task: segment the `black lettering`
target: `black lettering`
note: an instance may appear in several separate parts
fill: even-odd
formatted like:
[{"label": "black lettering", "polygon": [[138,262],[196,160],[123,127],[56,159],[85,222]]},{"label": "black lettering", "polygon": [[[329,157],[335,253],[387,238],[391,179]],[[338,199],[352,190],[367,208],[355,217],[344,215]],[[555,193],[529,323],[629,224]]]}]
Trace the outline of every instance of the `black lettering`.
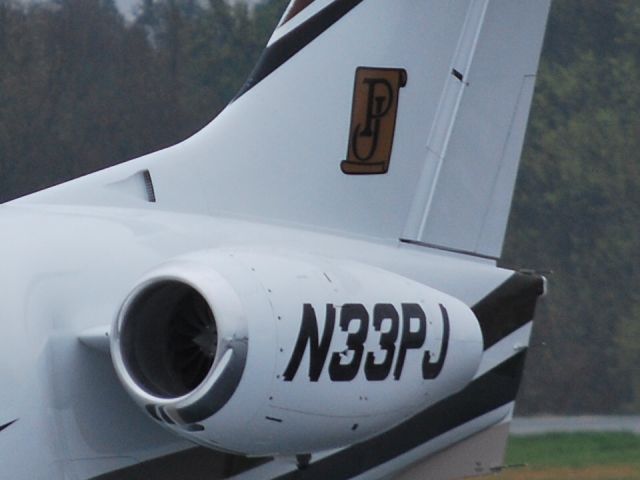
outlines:
[{"label": "black lettering", "polygon": [[[387,80],[383,78],[367,78],[362,82],[368,86],[366,121],[364,128],[360,125],[355,128],[352,142],[354,156],[361,161],[366,161],[372,158],[377,149],[379,138],[381,119],[388,114],[393,104],[394,98],[393,89],[391,83]],[[368,154],[362,155],[358,147],[360,137],[372,138],[370,148]],[[383,95],[376,95],[378,85],[383,85]]]},{"label": "black lettering", "polygon": [[375,356],[373,352],[368,352],[365,364],[365,373],[367,380],[374,381],[381,381],[386,379],[390,373],[396,349],[395,342],[397,341],[399,330],[399,316],[395,307],[391,304],[376,304],[374,308],[374,313],[373,326],[376,331],[380,332],[384,320],[388,318],[391,322],[390,330],[380,334],[379,345],[385,352],[384,360],[379,364],[375,362]]},{"label": "black lettering", "polygon": [[450,333],[450,324],[447,309],[441,304],[439,304],[442,315],[443,323],[443,332],[439,357],[435,363],[431,363],[431,353],[428,349],[424,354],[422,370],[424,379],[434,379],[438,377],[443,367],[447,353]]},{"label": "black lettering", "polygon": [[326,304],[326,312],[325,325],[321,343],[319,340],[318,325],[315,311],[311,304],[304,304],[301,325],[299,335],[292,355],[288,365],[283,375],[284,381],[292,381],[296,374],[308,344],[310,349],[309,379],[313,382],[317,382],[324,366],[332,338],[335,325],[335,307],[330,304]]},{"label": "black lettering", "polygon": [[[418,349],[422,347],[425,341],[426,335],[426,316],[422,308],[417,304],[406,304],[402,303],[403,321],[403,326],[402,337],[397,361],[394,372],[394,379],[399,380],[401,376],[407,351],[410,349]],[[417,331],[411,331],[411,319],[416,318],[420,324]]]},{"label": "black lettering", "polygon": [[[332,381],[350,381],[354,379],[359,370],[364,350],[364,343],[367,337],[369,318],[366,308],[361,304],[345,304],[341,310],[340,326],[342,331],[347,332],[352,321],[356,320],[360,320],[360,327],[356,332],[350,333],[347,337],[347,349],[343,352],[339,352],[333,353],[329,367],[329,374]],[[346,364],[341,364],[341,356],[349,351],[353,351],[353,356],[350,362]]]}]

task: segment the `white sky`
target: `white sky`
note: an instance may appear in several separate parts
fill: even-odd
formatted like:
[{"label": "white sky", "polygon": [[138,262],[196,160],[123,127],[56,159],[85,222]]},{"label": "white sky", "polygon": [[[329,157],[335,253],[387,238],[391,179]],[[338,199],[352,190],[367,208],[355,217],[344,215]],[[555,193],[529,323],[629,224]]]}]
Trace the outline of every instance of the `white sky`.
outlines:
[{"label": "white sky", "polygon": [[133,15],[134,9],[140,4],[140,0],[114,0],[119,9],[126,18],[131,18]]}]

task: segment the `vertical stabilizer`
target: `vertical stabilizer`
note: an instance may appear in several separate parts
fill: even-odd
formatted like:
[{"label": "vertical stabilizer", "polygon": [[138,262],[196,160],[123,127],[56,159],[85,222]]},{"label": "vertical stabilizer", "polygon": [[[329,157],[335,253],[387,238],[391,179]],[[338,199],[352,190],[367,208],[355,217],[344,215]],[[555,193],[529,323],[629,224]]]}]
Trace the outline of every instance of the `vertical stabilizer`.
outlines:
[{"label": "vertical stabilizer", "polygon": [[117,204],[118,189],[107,187],[145,171],[152,180],[156,201],[149,208],[235,216],[269,222],[310,226],[345,234],[422,244],[494,258],[500,255],[530,104],[550,0],[294,0],[286,11],[254,71],[234,101],[211,123],[184,143],[28,198],[51,202]]}]

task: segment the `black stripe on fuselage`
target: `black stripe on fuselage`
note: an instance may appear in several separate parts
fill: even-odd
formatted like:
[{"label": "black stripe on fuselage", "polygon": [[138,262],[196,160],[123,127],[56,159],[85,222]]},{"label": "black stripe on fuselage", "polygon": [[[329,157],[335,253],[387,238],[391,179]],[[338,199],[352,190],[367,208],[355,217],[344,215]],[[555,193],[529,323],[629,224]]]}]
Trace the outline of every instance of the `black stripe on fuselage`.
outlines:
[{"label": "black stripe on fuselage", "polygon": [[164,480],[177,480],[227,479],[271,461],[272,457],[256,458],[248,458],[243,456],[228,454],[203,447],[196,447],[160,457],[94,477],[90,480],[125,480],[141,479]]},{"label": "black stripe on fuselage", "polygon": [[323,33],[364,0],[337,0],[266,48],[254,69],[234,100],[243,95]]},{"label": "black stripe on fuselage", "polygon": [[533,319],[537,298],[544,293],[544,280],[542,276],[533,274],[515,273],[501,285],[476,304],[472,309],[480,325],[483,336],[485,350],[489,348]]},{"label": "black stripe on fuselage", "polygon": [[[364,442],[350,446],[330,456],[312,463],[303,470],[294,470],[275,478],[279,480],[304,480],[347,479],[375,468],[449,431],[515,400],[523,370],[525,355],[523,351],[476,379],[460,392],[432,406],[392,429]],[[170,478],[199,479],[204,473],[214,478],[227,478],[256,467],[270,459],[253,459],[225,454],[199,447],[152,460],[93,478],[96,480],[106,480],[126,478]]]},{"label": "black stripe on fuselage", "polygon": [[19,419],[16,419],[12,421],[0,426],[0,432],[1,432],[15,423]]},{"label": "black stripe on fuselage", "polygon": [[525,352],[523,351],[470,383],[464,390],[436,404],[390,430],[369,440],[344,449],[337,453],[313,463],[303,470],[293,471],[281,476],[276,480],[301,480],[348,479],[363,473],[387,462],[449,431],[515,400],[524,368]]}]

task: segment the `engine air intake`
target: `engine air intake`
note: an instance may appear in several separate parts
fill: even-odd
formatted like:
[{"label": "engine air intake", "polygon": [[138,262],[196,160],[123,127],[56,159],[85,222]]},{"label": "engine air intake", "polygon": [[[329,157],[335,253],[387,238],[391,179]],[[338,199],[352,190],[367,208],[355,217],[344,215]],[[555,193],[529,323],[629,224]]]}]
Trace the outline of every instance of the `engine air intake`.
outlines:
[{"label": "engine air intake", "polygon": [[125,311],[121,328],[121,341],[122,357],[129,373],[139,386],[152,395],[162,398],[174,398],[186,395],[203,382],[213,365],[218,347],[218,331],[214,316],[207,302],[201,294],[191,286],[176,280],[162,280],[151,284],[140,290]]}]

